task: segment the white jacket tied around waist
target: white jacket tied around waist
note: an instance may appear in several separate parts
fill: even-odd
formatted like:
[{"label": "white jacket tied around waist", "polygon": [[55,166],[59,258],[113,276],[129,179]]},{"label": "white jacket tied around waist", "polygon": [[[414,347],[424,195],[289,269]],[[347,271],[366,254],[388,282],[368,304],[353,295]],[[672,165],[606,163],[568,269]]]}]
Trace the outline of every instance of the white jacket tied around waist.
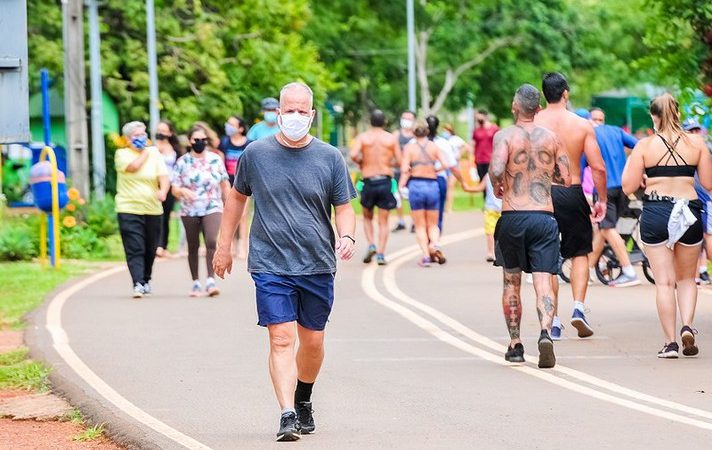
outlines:
[{"label": "white jacket tied around waist", "polygon": [[669,236],[666,246],[671,249],[673,248],[675,244],[697,220],[697,219],[689,207],[689,200],[685,199],[677,199],[675,202],[669,218],[667,227]]}]

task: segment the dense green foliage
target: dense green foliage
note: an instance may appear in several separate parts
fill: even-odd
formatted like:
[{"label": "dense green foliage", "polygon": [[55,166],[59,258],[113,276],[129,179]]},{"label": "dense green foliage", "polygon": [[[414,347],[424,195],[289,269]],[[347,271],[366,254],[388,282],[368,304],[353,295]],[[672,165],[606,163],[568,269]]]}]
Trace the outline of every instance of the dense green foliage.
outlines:
[{"label": "dense green foliage", "polygon": [[[328,98],[333,104],[342,104],[347,118],[355,121],[366,111],[377,106],[394,115],[407,106],[406,22],[405,1],[387,2],[372,0],[313,0],[220,2],[213,0],[156,0],[160,96],[163,116],[174,120],[180,129],[200,118],[219,126],[228,114],[239,113],[251,120],[257,116],[261,97],[277,95],[279,86],[292,79],[302,79],[314,87],[320,101]],[[424,76],[419,80],[419,108],[458,111],[469,99],[501,116],[508,116],[512,91],[524,81],[537,85],[544,71],[559,70],[570,76],[573,101],[585,105],[592,94],[614,88],[632,87],[645,82],[687,86],[696,83],[710,51],[704,40],[712,17],[712,3],[699,0],[478,0],[416,0],[416,25],[419,45],[428,42],[420,59]],[[138,0],[107,0],[101,3],[103,86],[117,102],[122,120],[147,119],[148,86],[145,40],[145,2]],[[29,0],[30,50],[33,87],[37,80],[37,68],[48,67],[61,82],[62,55],[60,1]]]}]

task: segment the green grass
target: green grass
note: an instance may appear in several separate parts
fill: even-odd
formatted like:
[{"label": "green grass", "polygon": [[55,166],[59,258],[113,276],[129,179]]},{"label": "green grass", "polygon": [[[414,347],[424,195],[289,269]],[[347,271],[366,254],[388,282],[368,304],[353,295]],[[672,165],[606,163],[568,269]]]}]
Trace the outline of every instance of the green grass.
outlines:
[{"label": "green grass", "polygon": [[61,420],[66,422],[70,422],[74,424],[81,425],[85,424],[85,418],[81,412],[78,408],[74,408],[63,416]]},{"label": "green grass", "polygon": [[100,424],[88,428],[83,432],[79,434],[74,436],[73,439],[75,441],[83,442],[95,440],[103,437],[104,429],[104,424]]},{"label": "green grass", "polygon": [[63,261],[58,271],[49,266],[43,267],[39,262],[0,262],[0,284],[2,291],[0,298],[0,329],[9,327],[16,329],[22,328],[23,324],[22,318],[27,313],[39,306],[44,300],[47,295],[57,287],[71,278],[84,273],[90,268],[90,264],[80,261]]},{"label": "green grass", "polygon": [[36,390],[41,392],[49,390],[48,377],[50,370],[40,363],[26,359],[28,351],[25,347],[8,353],[0,354],[0,389],[15,389]]}]

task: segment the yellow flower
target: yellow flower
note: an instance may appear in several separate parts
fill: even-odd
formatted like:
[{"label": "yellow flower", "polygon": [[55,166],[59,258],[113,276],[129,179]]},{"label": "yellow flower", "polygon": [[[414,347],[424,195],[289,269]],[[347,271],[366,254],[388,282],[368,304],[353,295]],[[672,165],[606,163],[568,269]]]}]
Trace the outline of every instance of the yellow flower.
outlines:
[{"label": "yellow flower", "polygon": [[68,189],[67,194],[70,200],[77,200],[80,198],[80,194],[79,190],[73,187]]},{"label": "yellow flower", "polygon": [[62,222],[65,227],[70,228],[76,226],[76,220],[74,217],[70,216],[66,216],[65,218],[64,216],[63,222]]},{"label": "yellow flower", "polygon": [[72,212],[76,211],[76,206],[72,203],[70,203],[66,205],[66,210],[70,212]]}]

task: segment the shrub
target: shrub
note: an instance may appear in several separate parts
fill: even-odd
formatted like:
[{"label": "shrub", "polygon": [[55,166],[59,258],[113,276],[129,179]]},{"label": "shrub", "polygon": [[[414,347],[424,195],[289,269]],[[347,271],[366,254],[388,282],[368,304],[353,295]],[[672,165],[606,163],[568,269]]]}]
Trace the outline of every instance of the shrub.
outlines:
[{"label": "shrub", "polygon": [[20,222],[12,221],[4,225],[0,229],[0,261],[17,261],[30,260],[38,255],[38,229],[32,230],[27,224]]},{"label": "shrub", "polygon": [[95,234],[93,230],[87,227],[75,227],[71,228],[61,228],[61,247],[62,257],[74,259],[94,259],[103,255],[106,253],[106,246],[102,240]]},{"label": "shrub", "polygon": [[99,201],[95,200],[87,203],[86,222],[89,228],[93,230],[96,235],[101,238],[107,237],[118,233],[118,225],[115,210],[115,204],[113,198],[107,197],[103,200]]}]

